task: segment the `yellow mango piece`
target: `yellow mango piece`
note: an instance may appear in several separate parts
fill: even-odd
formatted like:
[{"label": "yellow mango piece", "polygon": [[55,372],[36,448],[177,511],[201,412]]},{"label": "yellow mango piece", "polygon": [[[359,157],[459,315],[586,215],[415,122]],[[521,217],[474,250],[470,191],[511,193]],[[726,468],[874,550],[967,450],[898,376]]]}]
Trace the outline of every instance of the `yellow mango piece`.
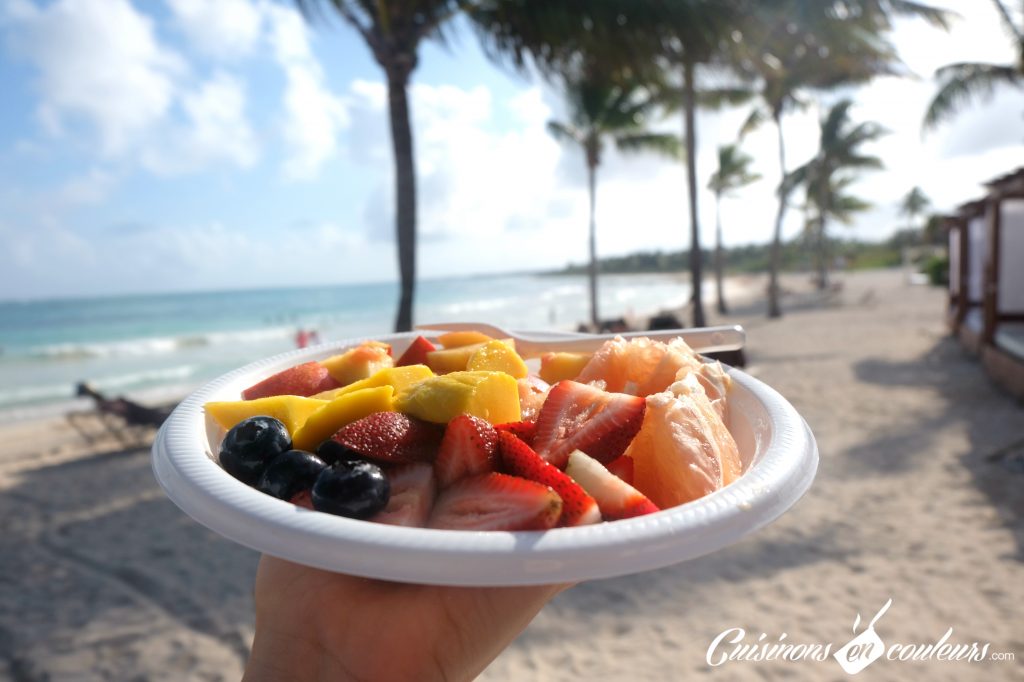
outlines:
[{"label": "yellow mango piece", "polygon": [[388,353],[389,345],[376,342],[367,342],[342,353],[323,360],[320,364],[326,368],[333,379],[343,386],[369,377],[380,370],[393,366],[393,360]]},{"label": "yellow mango piece", "polygon": [[575,379],[581,372],[584,366],[590,361],[592,354],[588,353],[554,352],[549,352],[541,355],[541,367],[539,373],[540,378],[552,385],[562,380]]},{"label": "yellow mango piece", "polygon": [[437,341],[446,349],[455,348],[465,346],[482,344],[492,340],[492,337],[477,331],[454,331],[439,335]]},{"label": "yellow mango piece", "polygon": [[410,385],[435,375],[426,365],[406,365],[408,366],[386,368],[365,379],[360,380],[345,386],[316,394],[312,397],[325,400],[332,400],[342,395],[355,391],[382,386],[390,386],[394,388],[396,395]]},{"label": "yellow mango piece", "polygon": [[329,438],[343,426],[374,413],[380,412],[393,411],[394,388],[390,386],[380,386],[347,393],[327,403],[320,409],[308,417],[303,426],[293,433],[293,449],[313,451],[325,440]]},{"label": "yellow mango piece", "polygon": [[281,395],[252,400],[207,402],[204,406],[205,411],[224,429],[229,429],[245,419],[254,416],[261,415],[274,417],[284,423],[290,433],[294,434],[306,421],[308,417],[326,405],[328,401],[289,395]]},{"label": "yellow mango piece", "polygon": [[485,344],[470,357],[466,369],[470,371],[499,371],[507,373],[517,379],[524,378],[528,375],[528,369],[525,363],[515,350],[511,348],[502,341],[494,340]]},{"label": "yellow mango piece", "polygon": [[[427,353],[427,364],[437,375],[466,370],[470,359],[474,353],[484,346],[487,342],[436,350]],[[513,339],[504,339],[499,342],[504,343],[514,350],[515,346]]]},{"label": "yellow mango piece", "polygon": [[411,386],[395,398],[395,410],[433,423],[446,424],[461,413],[482,418],[494,424],[521,420],[518,386],[516,379],[504,372],[488,371],[461,371],[439,376],[431,377]]}]

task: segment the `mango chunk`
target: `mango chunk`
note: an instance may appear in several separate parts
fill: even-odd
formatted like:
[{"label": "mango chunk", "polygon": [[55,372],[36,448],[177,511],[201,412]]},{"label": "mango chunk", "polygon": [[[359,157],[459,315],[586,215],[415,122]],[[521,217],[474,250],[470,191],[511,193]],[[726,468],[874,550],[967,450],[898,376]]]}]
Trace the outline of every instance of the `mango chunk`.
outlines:
[{"label": "mango chunk", "polygon": [[503,342],[498,340],[487,342],[471,356],[467,364],[467,371],[499,371],[507,373],[517,379],[524,378],[528,375],[528,369],[525,363],[516,351]]},{"label": "mango chunk", "polygon": [[334,435],[339,429],[348,424],[371,414],[379,412],[393,411],[394,388],[390,386],[380,386],[354,391],[337,397],[309,416],[301,428],[293,433],[293,449],[313,451],[325,440]]},{"label": "mango chunk", "polygon": [[261,415],[274,417],[284,423],[290,433],[294,434],[306,421],[314,413],[326,405],[329,401],[290,395],[281,395],[250,400],[236,401],[221,401],[209,402],[204,405],[205,410],[223,429],[229,429],[243,420],[253,416]]},{"label": "mango chunk", "polygon": [[[472,355],[490,341],[485,342],[427,352],[427,365],[437,374],[444,374],[459,371],[465,371]],[[504,339],[499,341],[504,343],[514,350],[515,346],[513,339]]]},{"label": "mango chunk", "polygon": [[312,397],[327,400],[332,400],[345,394],[364,389],[385,386],[392,386],[396,394],[403,391],[406,387],[435,375],[426,365],[409,365],[398,367],[391,367],[380,370],[368,378],[357,381],[342,387],[319,393]]},{"label": "mango chunk", "polygon": [[367,342],[345,352],[326,359],[319,363],[326,368],[331,377],[342,386],[370,377],[380,370],[393,366],[393,360],[389,353],[391,348],[386,344],[374,343]]},{"label": "mango chunk", "polygon": [[439,376],[431,377],[411,386],[395,398],[395,410],[435,423],[446,424],[459,414],[467,414],[485,419],[493,424],[519,421],[521,417],[517,380],[505,372],[487,371],[461,371]]},{"label": "mango chunk", "polygon": [[541,355],[541,366],[539,374],[540,378],[552,385],[562,380],[575,379],[592,357],[592,353],[549,352]]},{"label": "mango chunk", "polygon": [[442,334],[438,337],[438,342],[446,349],[455,348],[470,345],[478,345],[492,340],[492,337],[477,331],[455,331]]}]

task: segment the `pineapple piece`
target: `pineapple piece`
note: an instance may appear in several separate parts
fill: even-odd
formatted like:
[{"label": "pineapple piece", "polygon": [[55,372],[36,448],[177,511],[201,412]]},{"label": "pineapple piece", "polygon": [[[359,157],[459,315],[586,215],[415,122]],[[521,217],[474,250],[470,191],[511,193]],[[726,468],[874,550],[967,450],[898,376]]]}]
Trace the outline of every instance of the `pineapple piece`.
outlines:
[{"label": "pineapple piece", "polygon": [[325,400],[332,400],[342,395],[355,391],[382,386],[392,386],[397,393],[411,385],[435,375],[426,365],[409,365],[407,366],[385,368],[365,379],[360,380],[342,387],[319,393],[312,397]]},{"label": "pineapple piece", "polygon": [[395,398],[395,410],[433,423],[446,424],[459,414],[467,414],[485,419],[493,424],[519,421],[521,417],[517,380],[505,372],[487,371],[461,371],[426,379],[409,387]]},{"label": "pineapple piece", "polygon": [[[491,341],[486,342],[436,350],[427,353],[427,364],[437,375],[466,370],[469,360],[475,352]],[[504,339],[499,341],[505,344],[514,350],[515,346],[513,339]]]},{"label": "pineapple piece", "polygon": [[438,337],[438,342],[446,349],[450,349],[465,346],[482,344],[492,340],[492,337],[477,331],[455,331],[442,334]]},{"label": "pineapple piece", "polygon": [[562,380],[575,380],[592,357],[592,353],[552,352],[541,354],[541,366],[539,374],[540,378],[552,385]]},{"label": "pineapple piece", "polygon": [[499,371],[507,373],[517,379],[525,378],[528,374],[528,367],[517,352],[502,341],[494,340],[484,344],[470,357],[466,369],[470,371]]},{"label": "pineapple piece", "polygon": [[393,411],[393,402],[394,390],[392,386],[385,385],[353,391],[340,396],[327,403],[320,409],[308,417],[303,426],[293,433],[293,448],[312,452],[325,440],[331,437],[343,426],[374,413]]},{"label": "pineapple piece", "polygon": [[312,398],[289,395],[279,395],[251,400],[207,402],[204,406],[205,411],[224,429],[229,429],[245,419],[260,415],[273,417],[281,421],[292,435],[305,423],[309,416],[328,404],[328,401]]}]

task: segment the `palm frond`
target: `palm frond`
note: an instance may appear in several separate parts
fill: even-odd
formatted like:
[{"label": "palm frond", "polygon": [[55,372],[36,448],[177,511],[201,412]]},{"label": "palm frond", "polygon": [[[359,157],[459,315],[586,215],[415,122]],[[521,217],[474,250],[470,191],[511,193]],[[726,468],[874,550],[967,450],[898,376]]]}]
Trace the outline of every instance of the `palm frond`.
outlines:
[{"label": "palm frond", "polygon": [[757,106],[751,110],[751,111],[741,126],[739,132],[739,138],[742,142],[746,135],[752,132],[769,120],[769,116],[763,107]]},{"label": "palm frond", "polygon": [[979,98],[984,101],[990,99],[997,87],[1001,85],[1021,86],[1024,82],[1024,76],[1012,66],[977,63],[957,63],[944,66],[935,73],[940,83],[940,87],[927,109],[922,127],[927,130],[935,127],[941,122],[951,117],[973,99]]},{"label": "palm frond", "polygon": [[671,159],[682,159],[684,155],[682,143],[678,136],[666,133],[630,133],[615,136],[616,148],[624,152],[654,152]]},{"label": "palm frond", "polygon": [[576,128],[568,124],[553,120],[547,122],[547,130],[554,138],[560,142],[570,142],[581,145],[583,144],[584,138],[583,134]]}]

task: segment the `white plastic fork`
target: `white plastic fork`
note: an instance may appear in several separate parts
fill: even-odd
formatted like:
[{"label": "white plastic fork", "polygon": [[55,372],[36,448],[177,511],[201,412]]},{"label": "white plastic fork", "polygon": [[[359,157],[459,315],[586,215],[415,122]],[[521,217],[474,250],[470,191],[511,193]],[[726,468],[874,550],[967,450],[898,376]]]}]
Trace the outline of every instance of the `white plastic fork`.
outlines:
[{"label": "white plastic fork", "polygon": [[704,353],[735,350],[741,349],[745,342],[745,330],[738,325],[696,328],[601,334],[585,334],[562,332],[526,334],[507,330],[487,323],[469,322],[418,324],[416,330],[441,332],[458,331],[477,331],[495,338],[512,338],[515,342],[517,351],[524,357],[534,357],[543,352],[557,351],[570,352],[589,352],[597,350],[604,342],[617,336],[628,338],[644,337],[664,341],[680,337],[696,352]]}]

